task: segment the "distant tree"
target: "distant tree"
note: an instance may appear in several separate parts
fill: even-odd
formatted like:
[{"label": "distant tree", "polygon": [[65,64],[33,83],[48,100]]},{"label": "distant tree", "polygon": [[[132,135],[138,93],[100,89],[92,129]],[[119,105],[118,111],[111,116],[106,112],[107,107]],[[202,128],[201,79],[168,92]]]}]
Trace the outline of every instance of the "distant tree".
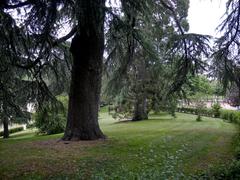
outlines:
[{"label": "distant tree", "polygon": [[[139,120],[148,118],[146,113],[149,108],[149,103],[152,108],[156,109],[162,105],[159,104],[167,104],[168,100],[170,105],[175,97],[174,93],[181,90],[181,86],[186,82],[188,74],[201,69],[204,64],[200,58],[203,54],[208,55],[207,37],[202,36],[195,34],[187,34],[188,24],[186,20],[189,1],[182,0],[184,1],[170,2],[161,1],[151,10],[154,17],[152,21],[145,22],[141,22],[142,17],[139,18],[140,23],[136,23],[136,29],[140,30],[142,39],[135,42],[135,50],[132,56],[132,61],[125,61],[125,57],[124,54],[128,55],[129,53],[123,50],[127,48],[122,38],[117,41],[109,42],[110,48],[108,48],[110,56],[107,60],[107,65],[110,70],[110,86],[106,87],[114,97],[118,94],[121,96],[125,96],[125,98],[120,98],[126,102],[128,98],[128,101],[133,104],[129,110],[132,114],[133,120],[137,119]],[[121,32],[117,31],[113,32],[114,37],[119,36],[121,37]],[[136,22],[138,22],[138,16],[136,16]],[[128,106],[129,106],[129,103],[123,103]],[[173,19],[175,23],[170,23]],[[124,93],[123,91],[128,91]]]},{"label": "distant tree", "polygon": [[207,77],[200,75],[196,75],[198,76],[189,76],[188,80],[184,86],[184,91],[187,97],[198,95],[198,96],[200,95],[204,96],[213,95],[215,90],[215,86],[213,84],[214,82],[207,79]]}]

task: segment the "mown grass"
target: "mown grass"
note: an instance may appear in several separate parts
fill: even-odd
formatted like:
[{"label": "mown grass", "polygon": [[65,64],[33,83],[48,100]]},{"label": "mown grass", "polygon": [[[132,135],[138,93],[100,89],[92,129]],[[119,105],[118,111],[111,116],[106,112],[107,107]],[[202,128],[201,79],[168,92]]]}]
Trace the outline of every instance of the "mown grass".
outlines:
[{"label": "mown grass", "polygon": [[105,110],[100,113],[100,121],[101,127],[108,138],[107,140],[87,142],[87,141],[65,143],[58,141],[62,134],[47,136],[40,136],[35,134],[35,130],[13,134],[10,139],[6,140],[0,139],[0,177],[4,179],[18,178],[19,179],[39,179],[54,178],[65,179],[66,177],[74,179],[154,179],[179,178],[185,179],[191,174],[211,168],[216,168],[221,164],[230,162],[234,156],[234,146],[231,139],[237,134],[237,127],[232,124],[224,122],[220,119],[204,118],[202,122],[196,122],[196,116],[178,113],[176,119],[164,113],[156,115],[150,115],[149,120],[137,122],[119,122],[111,118]]}]

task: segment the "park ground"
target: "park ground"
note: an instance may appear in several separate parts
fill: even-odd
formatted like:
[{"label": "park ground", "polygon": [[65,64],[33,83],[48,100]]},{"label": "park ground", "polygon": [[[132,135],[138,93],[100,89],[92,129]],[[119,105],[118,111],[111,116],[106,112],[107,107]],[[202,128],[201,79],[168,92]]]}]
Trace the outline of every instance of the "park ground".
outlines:
[{"label": "park ground", "polygon": [[18,133],[12,134],[9,140],[0,139],[0,179],[67,179],[155,179],[180,179],[197,173],[206,171],[217,168],[223,164],[227,164],[234,159],[234,138],[237,134],[238,129],[234,124],[228,123],[220,119],[203,117],[203,122],[197,122],[194,115],[177,113],[177,118],[174,118],[166,113],[155,114],[151,114],[148,120],[137,122],[119,122],[111,118],[105,110],[100,113],[100,122],[102,130],[108,137],[106,140],[94,141],[64,142],[59,140],[63,134],[51,135],[37,135],[34,129]]}]

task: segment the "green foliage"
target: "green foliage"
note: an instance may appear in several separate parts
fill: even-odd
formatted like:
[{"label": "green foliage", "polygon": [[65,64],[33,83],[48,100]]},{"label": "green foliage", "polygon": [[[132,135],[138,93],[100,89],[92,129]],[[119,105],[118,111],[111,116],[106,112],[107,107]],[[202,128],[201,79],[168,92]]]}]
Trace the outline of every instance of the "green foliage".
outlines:
[{"label": "green foliage", "polygon": [[68,107],[68,96],[66,95],[59,95],[58,97],[57,95],[57,100],[61,102],[65,111],[67,111]]},{"label": "green foliage", "polygon": [[220,83],[214,80],[209,80],[206,76],[202,75],[199,75],[195,76],[189,75],[187,81],[183,86],[184,95],[190,99],[198,100],[203,99],[208,99],[209,97],[216,96],[222,96],[224,95],[224,91],[221,84]]},{"label": "green foliage", "polygon": [[63,96],[59,96],[58,99],[58,100],[62,102],[63,106],[64,107],[56,106],[58,107],[54,107],[48,104],[44,105],[41,109],[38,110],[34,116],[35,124],[35,125],[39,130],[40,133],[52,134],[61,133],[64,131],[66,124],[66,109],[68,100],[67,97]]},{"label": "green foliage", "polygon": [[211,82],[204,76],[198,76],[190,78],[190,85],[191,91],[193,94],[193,95],[197,93],[201,93],[204,94],[209,95],[213,94],[213,89],[211,85]]},{"label": "green foliage", "polygon": [[52,134],[61,133],[63,132],[66,124],[66,117],[65,113],[60,113],[56,112],[50,108],[46,106],[45,107],[37,112],[36,111],[35,118],[35,125],[39,130],[40,133]]},{"label": "green foliage", "polygon": [[35,123],[28,123],[26,126],[27,129],[30,129],[35,128]]},{"label": "green foliage", "polygon": [[156,112],[155,113],[161,112],[159,111],[164,111],[169,113],[172,117],[176,118],[177,116],[176,117],[177,103],[177,98],[173,96],[169,97],[168,101],[164,102],[161,102],[161,104],[155,104],[155,107],[152,109]]},{"label": "green foliage", "polygon": [[[220,113],[219,116],[221,119],[228,121],[232,123],[240,124],[240,111],[228,110],[220,110],[219,113]],[[199,112],[202,116],[212,117],[215,117],[216,114],[215,113],[212,109],[204,108],[201,109],[201,110],[194,108],[187,108],[181,107],[183,108],[177,108],[177,111],[180,112],[192,114],[194,114],[198,115]]]},{"label": "green foliage", "polygon": [[220,117],[220,113],[221,105],[218,103],[214,103],[212,106],[212,111],[215,118],[219,118]]},{"label": "green foliage", "polygon": [[[10,129],[9,130],[9,134],[15,133],[18,132],[22,131],[25,129],[22,127],[18,127]],[[0,131],[0,136],[3,136],[4,132],[2,131]]]},{"label": "green foliage", "polygon": [[201,115],[202,115],[203,110],[205,107],[205,103],[202,101],[196,101],[196,109],[197,117],[196,121],[200,122],[201,121],[202,121]]},{"label": "green foliage", "polygon": [[225,90],[233,84],[235,84],[240,90],[240,83],[239,78],[240,74],[239,59],[240,52],[238,50],[234,50],[239,46],[240,41],[239,34],[236,30],[240,29],[239,28],[239,24],[240,18],[239,14],[240,10],[240,5],[238,0],[228,0],[226,4],[226,10],[224,18],[222,22],[219,27],[219,30],[222,31],[222,36],[217,39],[216,42],[216,47],[217,47],[213,55],[212,64],[211,68],[213,73],[220,81],[222,83]]},{"label": "green foliage", "polygon": [[213,94],[215,94],[217,96],[224,96],[225,95],[225,91],[222,84],[220,82],[214,81],[213,80],[212,85],[214,90]]},{"label": "green foliage", "polygon": [[230,122],[239,124],[240,122],[240,113],[239,111],[229,110],[221,110],[220,117],[221,118],[225,120],[228,120]]}]

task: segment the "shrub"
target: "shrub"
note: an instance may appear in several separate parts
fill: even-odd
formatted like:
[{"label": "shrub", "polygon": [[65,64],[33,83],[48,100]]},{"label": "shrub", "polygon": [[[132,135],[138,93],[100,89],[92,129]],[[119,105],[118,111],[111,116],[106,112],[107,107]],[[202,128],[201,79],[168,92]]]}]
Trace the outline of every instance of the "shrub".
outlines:
[{"label": "shrub", "polygon": [[212,106],[212,111],[213,115],[215,118],[219,118],[220,116],[220,111],[221,107],[219,103],[214,103]]},{"label": "shrub", "polygon": [[26,127],[28,129],[34,128],[35,127],[35,123],[28,123]]},{"label": "shrub", "polygon": [[220,113],[220,118],[221,118],[230,122],[240,124],[240,113],[239,111],[229,110],[221,110]]},{"label": "shrub", "polygon": [[35,117],[35,125],[39,130],[40,133],[53,134],[59,133],[63,132],[66,124],[66,114],[63,112],[59,112],[50,108],[46,106],[40,110],[36,112]]},{"label": "shrub", "polygon": [[[9,130],[9,134],[15,133],[18,132],[22,131],[25,129],[22,127],[18,127],[10,129]],[[0,136],[3,136],[3,133],[5,132],[1,131],[0,132]]]},{"label": "shrub", "polygon": [[[200,114],[201,116],[214,117],[215,117],[216,114],[215,113],[212,109],[202,108],[196,109],[198,108],[194,108],[188,107],[190,108],[181,107],[183,108],[177,108],[178,113],[179,112],[193,114]],[[236,123],[240,125],[240,111],[228,110],[220,110],[219,113],[219,118],[223,119],[233,123]]]},{"label": "shrub", "polygon": [[220,114],[220,118],[225,120],[229,120],[229,114],[227,110],[221,110]]},{"label": "shrub", "polygon": [[20,127],[13,128],[9,130],[9,133],[14,133],[19,132],[24,130],[24,128],[22,126]]},{"label": "shrub", "polygon": [[236,122],[236,117],[234,113],[230,112],[229,114],[229,118],[230,122],[234,122],[232,123]]},{"label": "shrub", "polygon": [[66,124],[66,116],[68,100],[66,96],[58,96],[57,99],[62,103],[63,107],[61,106],[60,105],[55,107],[48,104],[46,104],[34,114],[35,124],[35,125],[39,130],[40,133],[50,134],[54,134],[61,133],[64,131]]}]

